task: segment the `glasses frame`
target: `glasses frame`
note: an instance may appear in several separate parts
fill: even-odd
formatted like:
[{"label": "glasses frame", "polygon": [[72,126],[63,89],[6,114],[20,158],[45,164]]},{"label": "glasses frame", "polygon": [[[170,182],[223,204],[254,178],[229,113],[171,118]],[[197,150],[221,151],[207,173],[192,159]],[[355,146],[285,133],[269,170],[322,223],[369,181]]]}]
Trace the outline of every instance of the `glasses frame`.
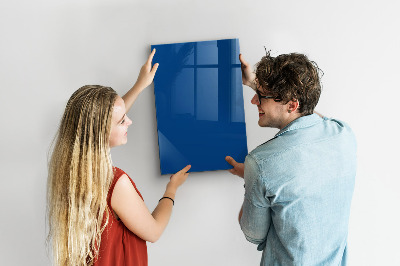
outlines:
[{"label": "glasses frame", "polygon": [[261,106],[261,99],[274,99],[275,102],[279,102],[282,100],[278,98],[280,97],[269,96],[265,96],[261,95],[260,91],[257,88],[255,91],[258,97],[258,101]]}]

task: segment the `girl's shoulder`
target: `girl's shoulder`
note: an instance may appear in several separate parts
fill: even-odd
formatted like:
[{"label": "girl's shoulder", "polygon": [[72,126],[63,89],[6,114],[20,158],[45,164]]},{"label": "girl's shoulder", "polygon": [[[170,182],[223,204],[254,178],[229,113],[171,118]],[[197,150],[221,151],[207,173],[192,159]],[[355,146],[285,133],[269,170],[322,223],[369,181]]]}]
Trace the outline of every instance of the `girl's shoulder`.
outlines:
[{"label": "girl's shoulder", "polygon": [[124,174],[128,175],[123,171],[123,170],[117,167],[113,166],[114,178],[114,179],[119,177],[123,175]]},{"label": "girl's shoulder", "polygon": [[[121,169],[117,167],[113,166],[114,176],[114,178],[110,188],[111,195],[113,191],[116,184],[121,177],[125,175],[130,182],[131,185],[133,186],[142,199],[144,199],[143,198],[137,187],[135,183],[132,179],[126,172]],[[129,184],[129,182],[124,182],[128,184]]]}]

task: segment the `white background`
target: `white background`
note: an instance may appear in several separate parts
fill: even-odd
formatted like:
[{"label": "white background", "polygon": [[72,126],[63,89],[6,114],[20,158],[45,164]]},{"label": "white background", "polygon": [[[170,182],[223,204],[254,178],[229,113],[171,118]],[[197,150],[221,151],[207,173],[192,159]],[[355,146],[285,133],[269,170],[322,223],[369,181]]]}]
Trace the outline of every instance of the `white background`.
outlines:
[{"label": "white background", "polygon": [[[150,44],[240,38],[241,51],[249,62],[254,64],[265,54],[264,46],[272,50],[273,55],[291,52],[306,53],[324,71],[322,96],[316,110],[327,116],[345,120],[354,129],[358,142],[358,168],[349,229],[349,265],[400,265],[399,250],[400,229],[399,206],[400,201],[399,144],[399,73],[400,22],[398,1],[234,1],[230,0],[212,1],[160,1],[98,1],[39,1],[22,0],[18,1],[0,1],[0,113],[1,117],[0,154],[1,171],[0,188],[1,217],[0,222],[0,265],[50,265],[45,246],[46,229],[45,225],[47,164],[47,153],[69,96],[83,84],[98,84],[111,86],[122,96],[134,83],[140,68],[149,54]],[[241,232],[237,220],[237,215],[243,199],[243,181],[225,171],[191,173],[189,180],[178,192],[172,218],[165,232],[157,243],[149,245],[149,265],[259,265],[261,254],[254,245],[247,242]],[[160,177],[153,85],[142,93],[128,115],[134,120],[128,135],[128,144],[112,151],[114,164],[125,170],[137,184],[149,208],[153,210],[163,193],[168,176]],[[252,91],[245,86],[244,93],[246,123],[249,151],[271,137],[278,131],[259,127],[257,109],[250,104]]]}]

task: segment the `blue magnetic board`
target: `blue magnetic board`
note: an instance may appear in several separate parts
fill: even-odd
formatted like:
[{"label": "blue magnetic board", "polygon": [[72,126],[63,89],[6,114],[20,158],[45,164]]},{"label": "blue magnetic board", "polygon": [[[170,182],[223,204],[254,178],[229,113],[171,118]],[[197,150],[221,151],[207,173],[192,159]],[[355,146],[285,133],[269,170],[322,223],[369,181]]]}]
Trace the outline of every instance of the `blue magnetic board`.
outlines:
[{"label": "blue magnetic board", "polygon": [[233,168],[225,160],[225,156],[229,155],[239,162],[243,162],[248,152],[247,145],[240,62],[238,58],[239,54],[239,39],[225,39],[210,41],[152,45],[150,49],[157,48],[152,63],[160,63],[154,79],[154,86],[161,174],[171,174],[180,170],[188,164],[192,165],[190,172],[220,170]]}]

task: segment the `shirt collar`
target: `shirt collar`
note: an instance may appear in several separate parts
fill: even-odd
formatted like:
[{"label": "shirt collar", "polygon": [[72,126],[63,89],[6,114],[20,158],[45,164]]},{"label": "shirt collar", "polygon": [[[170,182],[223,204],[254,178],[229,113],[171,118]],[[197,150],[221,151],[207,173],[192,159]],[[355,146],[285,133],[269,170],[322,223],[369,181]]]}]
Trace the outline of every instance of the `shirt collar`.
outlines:
[{"label": "shirt collar", "polygon": [[322,121],[322,119],[319,115],[315,114],[310,114],[312,115],[308,115],[300,117],[294,120],[287,125],[278,132],[275,136],[276,137],[277,137],[286,133],[287,132],[298,129],[303,128],[309,127],[313,125]]}]

